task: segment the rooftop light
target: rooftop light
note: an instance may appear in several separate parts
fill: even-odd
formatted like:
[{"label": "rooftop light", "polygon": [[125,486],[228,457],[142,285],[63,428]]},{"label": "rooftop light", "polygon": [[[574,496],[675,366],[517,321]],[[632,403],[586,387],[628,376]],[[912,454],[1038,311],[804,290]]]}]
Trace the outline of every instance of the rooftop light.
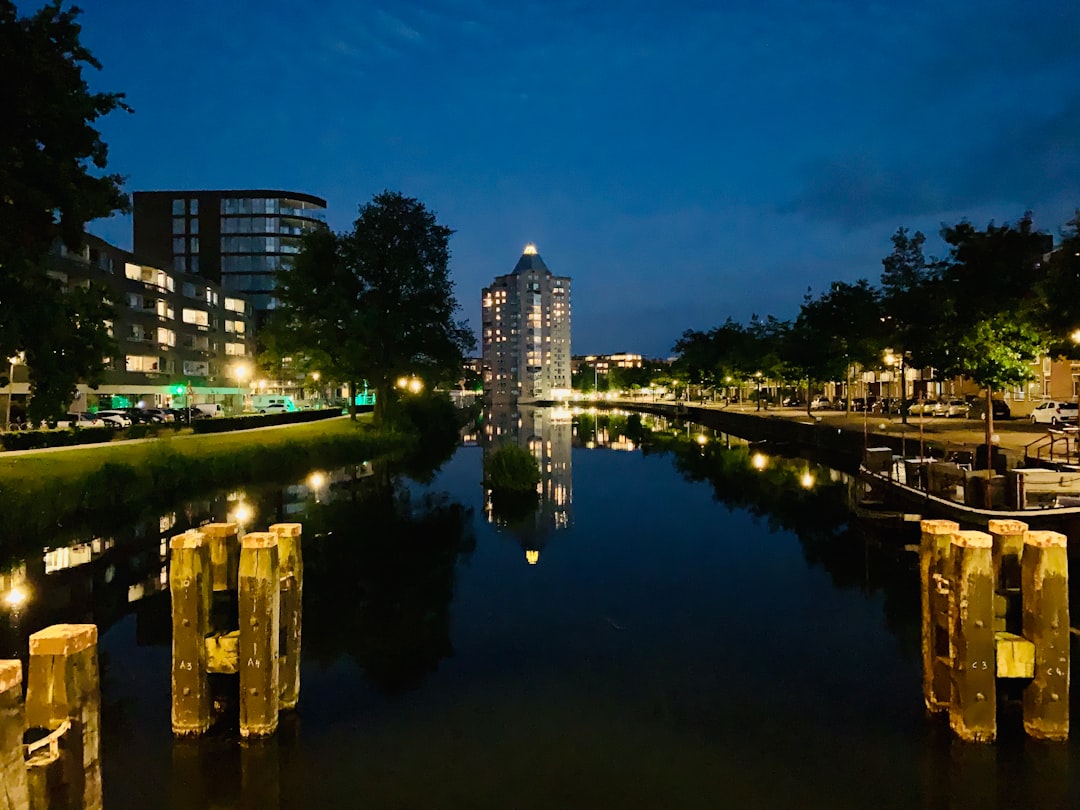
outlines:
[{"label": "rooftop light", "polygon": [[537,255],[537,250],[536,246],[532,243],[528,243],[525,247],[523,251],[524,255]]}]

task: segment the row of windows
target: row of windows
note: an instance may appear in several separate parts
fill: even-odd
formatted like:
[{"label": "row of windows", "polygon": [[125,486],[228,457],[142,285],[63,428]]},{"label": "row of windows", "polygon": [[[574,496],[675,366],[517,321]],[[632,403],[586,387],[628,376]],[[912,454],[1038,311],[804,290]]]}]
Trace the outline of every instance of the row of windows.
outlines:
[{"label": "row of windows", "polygon": [[199,220],[196,218],[174,217],[173,222],[172,231],[174,235],[181,235],[188,233],[195,235],[199,233]]},{"label": "row of windows", "polygon": [[174,256],[173,263],[174,272],[197,274],[199,273],[199,255],[189,256],[178,255],[180,256]]},{"label": "row of windows", "polygon": [[173,250],[174,254],[181,254],[187,252],[194,254],[199,252],[199,237],[193,237],[186,239],[183,237],[173,237]]},{"label": "row of windows", "polygon": [[310,223],[293,220],[281,219],[274,217],[223,217],[221,223],[221,233],[226,234],[276,234],[290,236],[299,236],[315,227]]},{"label": "row of windows", "polygon": [[[268,255],[257,254],[253,255],[223,255],[221,265],[222,273],[269,273],[284,267],[291,266],[291,258],[278,255]],[[243,289],[234,287],[231,289]]]},{"label": "row of windows", "polygon": [[129,279],[153,285],[171,292],[175,291],[175,282],[173,278],[163,271],[156,268],[138,265],[130,263],[125,263],[125,276]]},{"label": "row of windows", "polygon": [[284,216],[296,216],[321,219],[324,214],[321,208],[312,207],[302,202],[285,198],[222,198],[220,202],[220,214],[278,214]]},{"label": "row of windows", "polygon": [[292,253],[299,253],[299,244],[297,240],[288,238],[283,239],[277,236],[228,236],[221,239],[221,249],[223,253],[275,253],[279,252]]},{"label": "row of windows", "polygon": [[175,216],[182,216],[186,214],[193,216],[198,214],[198,199],[192,199],[186,200],[181,198],[177,198],[172,200],[172,214]]}]

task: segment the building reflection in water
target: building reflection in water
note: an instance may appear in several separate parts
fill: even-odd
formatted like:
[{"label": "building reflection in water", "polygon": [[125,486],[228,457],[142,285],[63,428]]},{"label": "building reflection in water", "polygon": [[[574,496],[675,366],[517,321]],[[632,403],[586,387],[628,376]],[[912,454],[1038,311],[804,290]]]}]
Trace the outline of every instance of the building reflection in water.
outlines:
[{"label": "building reflection in water", "polygon": [[168,595],[148,609],[142,608],[155,595],[168,593],[168,542],[172,536],[208,523],[234,521],[244,528],[301,518],[311,503],[329,502],[348,491],[347,483],[373,475],[372,465],[366,462],[327,472],[312,473],[296,484],[264,486],[189,502],[168,511],[154,511],[124,519],[122,527],[108,534],[90,535],[73,532],[64,538],[44,538],[38,550],[8,563],[0,572],[0,657],[27,660],[26,648],[31,632],[54,623],[94,623],[103,632],[130,612],[137,613],[139,643],[162,643],[168,640]]},{"label": "building reflection in water", "polygon": [[526,449],[536,458],[541,475],[535,508],[519,509],[506,509],[494,504],[490,490],[485,490],[484,509],[488,522],[502,526],[516,538],[530,565],[536,564],[551,534],[568,528],[572,523],[572,471],[571,450],[573,426],[571,412],[565,408],[547,408],[519,405],[515,401],[496,398],[486,409],[481,443],[484,449],[485,466],[492,453],[505,445],[514,444]]}]

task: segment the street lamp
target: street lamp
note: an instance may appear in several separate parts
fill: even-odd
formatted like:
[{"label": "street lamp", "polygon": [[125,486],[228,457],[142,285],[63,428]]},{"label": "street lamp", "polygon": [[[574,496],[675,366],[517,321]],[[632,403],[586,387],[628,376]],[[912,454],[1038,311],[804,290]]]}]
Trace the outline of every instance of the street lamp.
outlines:
[{"label": "street lamp", "polygon": [[6,428],[10,426],[11,414],[11,406],[14,389],[14,371],[16,366],[25,362],[25,355],[22,351],[17,354],[8,358],[9,362],[8,392],[7,394],[5,416],[3,427]]},{"label": "street lamp", "polygon": [[754,375],[756,380],[757,394],[757,399],[756,410],[759,411],[761,410],[761,390],[762,372],[758,371]]}]

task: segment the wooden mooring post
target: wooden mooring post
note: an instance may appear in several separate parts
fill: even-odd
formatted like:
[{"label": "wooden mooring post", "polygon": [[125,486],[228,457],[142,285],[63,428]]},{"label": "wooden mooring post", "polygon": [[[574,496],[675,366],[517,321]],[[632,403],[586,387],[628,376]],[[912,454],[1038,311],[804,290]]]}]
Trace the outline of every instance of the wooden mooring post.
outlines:
[{"label": "wooden mooring post", "polygon": [[[203,734],[214,721],[209,676],[212,672],[239,675],[240,732],[244,738],[270,736],[277,728],[279,710],[295,708],[298,701],[302,612],[302,588],[301,523],[272,525],[269,532],[250,532],[240,536],[237,524],[211,524],[172,538],[170,585],[172,592],[173,656],[172,728],[176,735]],[[235,591],[239,629],[215,631],[211,624],[211,606],[214,596]],[[237,549],[235,568],[232,564],[234,545]]]},{"label": "wooden mooring post", "polygon": [[22,697],[22,666],[19,660],[0,661],[0,810],[74,809],[99,810],[102,806],[100,747],[100,697],[96,626],[63,624],[51,626],[29,636],[30,653],[25,704]]},{"label": "wooden mooring post", "polygon": [[988,533],[959,530],[951,521],[923,521],[921,549],[924,697],[929,712],[948,712],[951,729],[964,741],[993,741],[997,734],[997,693],[999,679],[1012,679],[1022,685],[1024,729],[1032,738],[1062,741],[1068,738],[1069,615],[1068,610],[1068,577],[1065,536],[1054,532],[1033,532],[1021,521],[991,520]]}]

